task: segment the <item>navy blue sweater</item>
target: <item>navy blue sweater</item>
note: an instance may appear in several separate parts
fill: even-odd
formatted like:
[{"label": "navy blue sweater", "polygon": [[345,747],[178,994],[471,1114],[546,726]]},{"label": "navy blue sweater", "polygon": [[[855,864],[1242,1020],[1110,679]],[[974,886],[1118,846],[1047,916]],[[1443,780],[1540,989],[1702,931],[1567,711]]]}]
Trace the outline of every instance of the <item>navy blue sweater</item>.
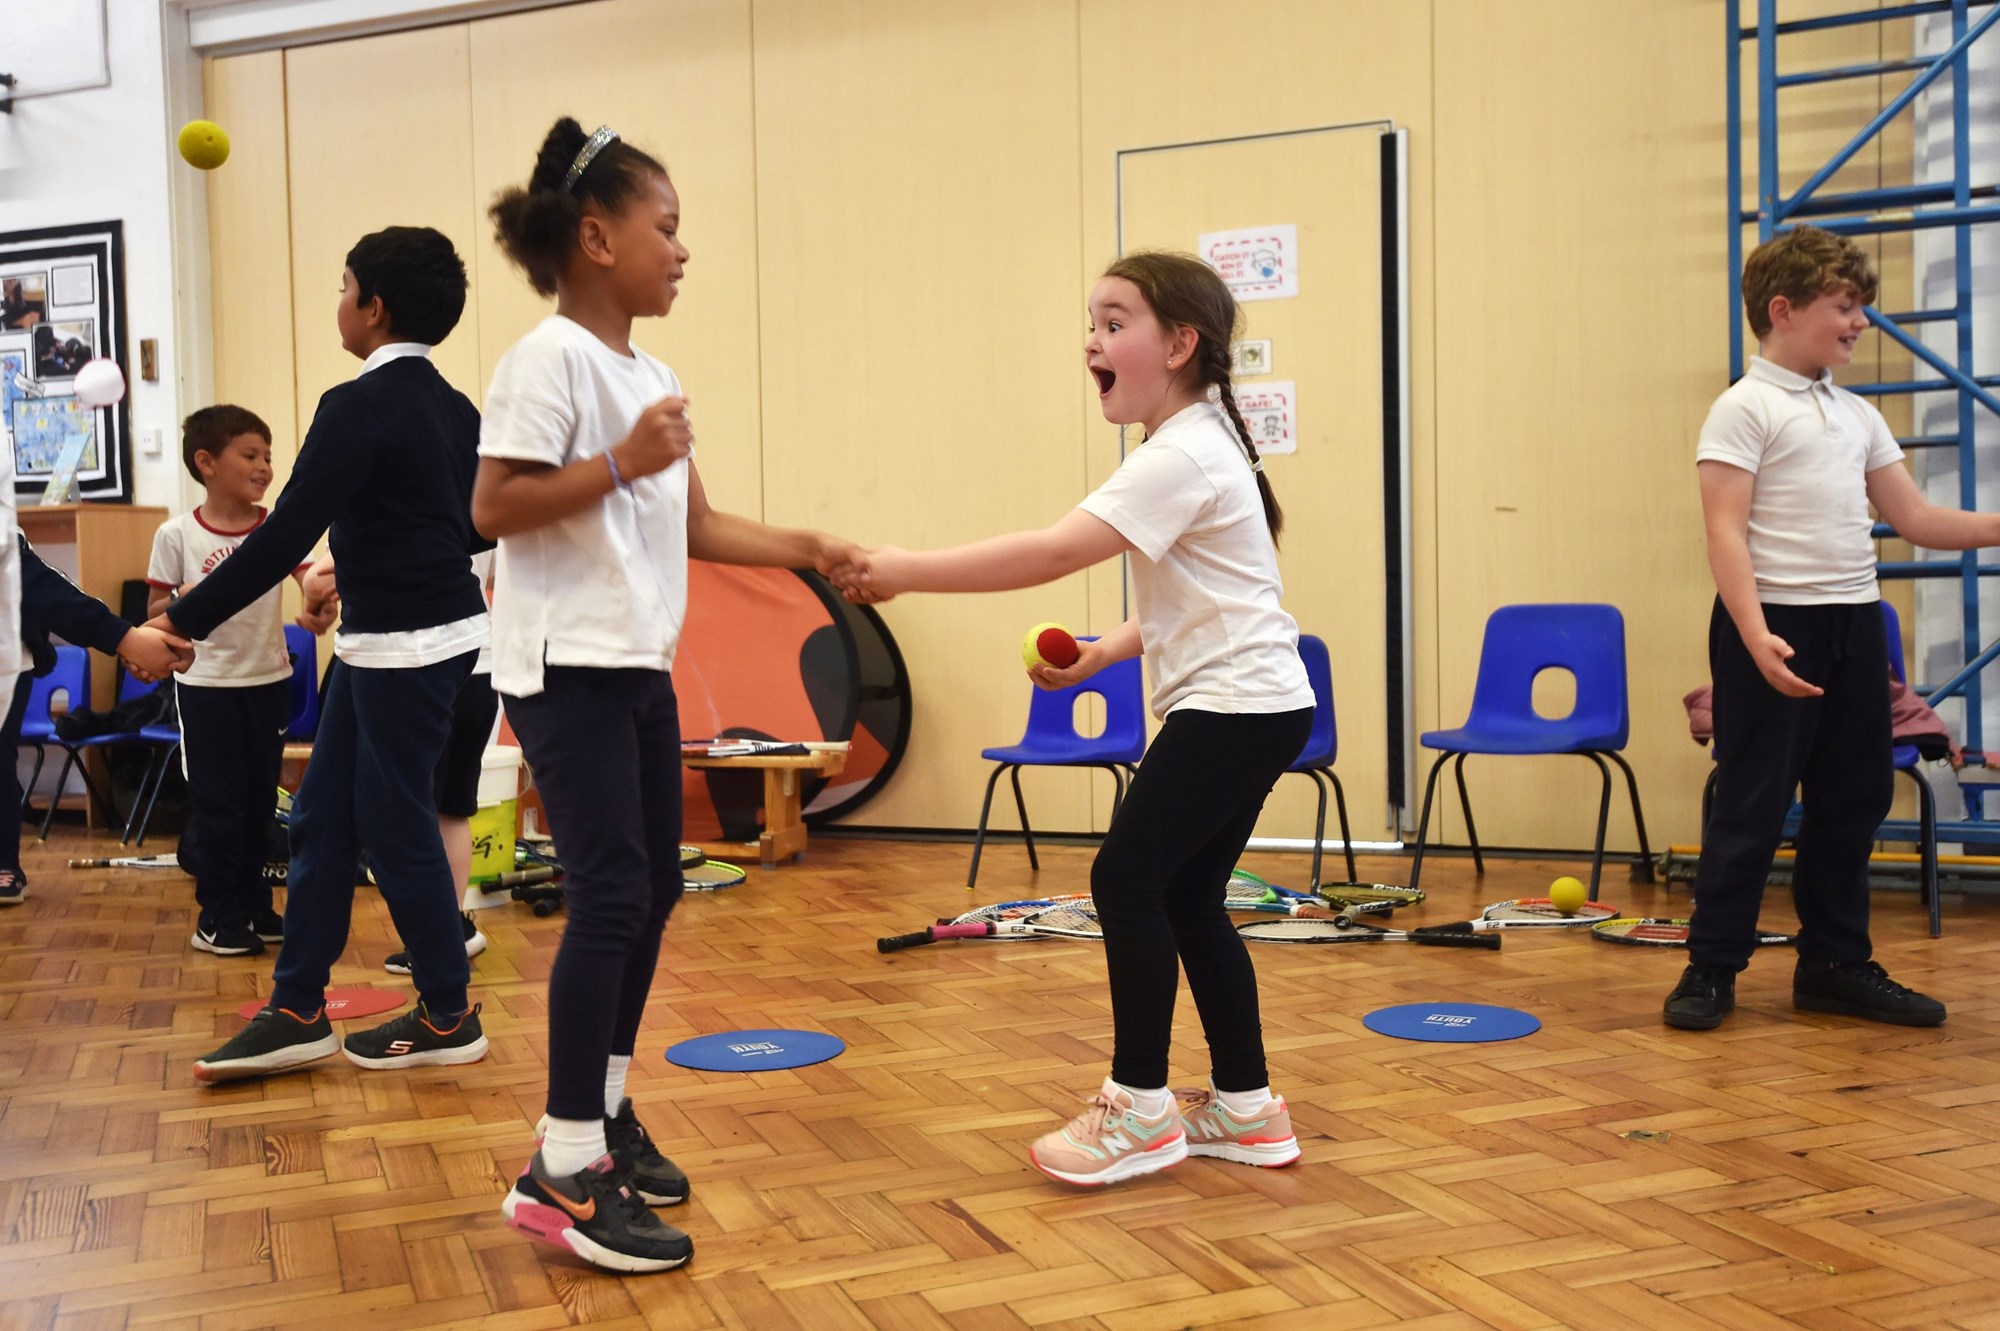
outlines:
[{"label": "navy blue sweater", "polygon": [[330,527],[344,630],[360,633],[401,632],[452,623],[479,614],[487,607],[468,555],[493,547],[472,528],[469,509],[479,435],[479,412],[422,356],[405,356],[387,362],[322,396],[290,478],[271,513],[216,570],[166,611],[176,628],[198,641],[291,574]]},{"label": "navy blue sweater", "polygon": [[75,644],[94,648],[107,655],[114,655],[132,626],[100,602],[78,589],[67,577],[41,560],[23,534],[17,538],[21,567],[20,629],[33,660],[32,674],[45,675],[53,668],[56,658],[50,635],[54,633]]}]

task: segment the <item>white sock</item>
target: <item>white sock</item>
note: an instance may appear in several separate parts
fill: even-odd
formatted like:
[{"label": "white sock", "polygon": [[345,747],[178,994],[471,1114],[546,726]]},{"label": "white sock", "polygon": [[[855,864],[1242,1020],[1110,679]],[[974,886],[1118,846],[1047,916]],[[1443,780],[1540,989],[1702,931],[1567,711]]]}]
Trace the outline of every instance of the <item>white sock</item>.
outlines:
[{"label": "white sock", "polygon": [[626,1094],[627,1071],[632,1060],[632,1055],[612,1055],[608,1058],[605,1088],[606,1117],[615,1117]]},{"label": "white sock", "polygon": [[1126,1086],[1107,1079],[1104,1084],[1102,1093],[1109,1099],[1116,1091],[1123,1091],[1132,1099],[1135,1111],[1144,1117],[1157,1118],[1173,1106],[1174,1101],[1170,1090],[1164,1087],[1145,1089]]},{"label": "white sock", "polygon": [[602,1119],[570,1120],[549,1117],[544,1120],[545,1130],[539,1150],[544,1168],[551,1176],[564,1177],[580,1172],[606,1154],[608,1149]]},{"label": "white sock", "polygon": [[1261,1111],[1273,1098],[1268,1086],[1249,1091],[1229,1092],[1215,1089],[1211,1080],[1211,1089],[1215,1097],[1232,1116],[1241,1119]]}]

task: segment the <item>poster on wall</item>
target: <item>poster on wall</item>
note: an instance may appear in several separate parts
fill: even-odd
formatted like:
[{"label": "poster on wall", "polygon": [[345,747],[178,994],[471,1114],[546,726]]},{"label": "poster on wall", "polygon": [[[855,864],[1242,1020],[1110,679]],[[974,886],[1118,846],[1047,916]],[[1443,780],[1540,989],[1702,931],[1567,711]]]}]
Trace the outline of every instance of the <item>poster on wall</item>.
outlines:
[{"label": "poster on wall", "polygon": [[1197,254],[1221,275],[1238,302],[1297,297],[1299,289],[1297,224],[1285,223],[1199,234]]},{"label": "poster on wall", "polygon": [[128,401],[92,411],[76,400],[72,384],[78,368],[95,357],[110,357],[126,368],[122,224],[116,221],[0,233],[0,446],[14,462],[16,502],[31,502],[44,491],[74,437],[83,436],[71,498],[123,502],[131,499],[130,417]]},{"label": "poster on wall", "polygon": [[1298,429],[1297,424],[1296,386],[1294,381],[1266,381],[1251,383],[1237,383],[1234,395],[1251,440],[1261,455],[1290,454],[1297,452]]}]

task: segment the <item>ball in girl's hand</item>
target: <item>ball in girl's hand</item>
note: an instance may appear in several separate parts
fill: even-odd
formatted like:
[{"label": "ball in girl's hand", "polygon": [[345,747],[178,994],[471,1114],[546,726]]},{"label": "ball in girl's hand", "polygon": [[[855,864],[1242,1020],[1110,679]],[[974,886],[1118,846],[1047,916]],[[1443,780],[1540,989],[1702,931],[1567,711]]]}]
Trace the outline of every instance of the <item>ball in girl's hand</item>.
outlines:
[{"label": "ball in girl's hand", "polygon": [[1587,903],[1588,894],[1585,885],[1575,877],[1563,876],[1555,879],[1550,885],[1548,896],[1552,906],[1563,915],[1573,915]]},{"label": "ball in girl's hand", "polygon": [[189,122],[180,129],[177,139],[177,147],[180,154],[189,164],[205,171],[214,169],[225,163],[230,151],[230,143],[227,133],[218,125],[208,120],[198,119]]},{"label": "ball in girl's hand", "polygon": [[79,368],[73,380],[73,392],[83,406],[92,409],[106,407],[116,403],[124,396],[126,385],[122,371],[116,362],[110,358],[99,357],[89,361]]},{"label": "ball in girl's hand", "polygon": [[1065,627],[1053,622],[1044,622],[1029,630],[1023,642],[1022,655],[1025,666],[1031,670],[1038,667],[1067,668],[1079,660],[1080,650],[1075,638]]}]

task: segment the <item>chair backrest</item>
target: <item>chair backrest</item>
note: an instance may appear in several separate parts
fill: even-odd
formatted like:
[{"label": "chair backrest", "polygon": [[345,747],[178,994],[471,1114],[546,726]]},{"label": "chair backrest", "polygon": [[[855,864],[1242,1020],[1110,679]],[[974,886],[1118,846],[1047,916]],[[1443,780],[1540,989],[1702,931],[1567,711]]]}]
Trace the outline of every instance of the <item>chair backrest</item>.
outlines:
[{"label": "chair backrest", "polygon": [[[1047,742],[1084,740],[1099,749],[1104,760],[1137,763],[1144,754],[1146,739],[1146,712],[1143,680],[1139,658],[1127,658],[1103,669],[1080,683],[1058,691],[1033,688],[1024,745]],[[1101,697],[1105,708],[1105,727],[1098,737],[1084,737],[1075,729],[1075,705],[1078,698],[1089,693]]]},{"label": "chair backrest", "polygon": [[24,713],[24,722],[50,722],[53,700],[60,694],[66,695],[66,709],[72,712],[86,710],[90,707],[90,675],[87,650],[82,647],[71,645],[56,646],[56,662],[49,674],[34,679]]},{"label": "chair backrest", "polygon": [[1315,707],[1311,730],[1299,757],[1292,765],[1292,770],[1302,771],[1330,767],[1334,764],[1337,752],[1337,733],[1329,651],[1324,641],[1316,636],[1302,633],[1297,646],[1314,695]]},{"label": "chair backrest", "polygon": [[307,742],[314,737],[319,717],[321,680],[316,636],[298,624],[286,624],[284,630],[287,651],[292,660],[290,691],[291,712],[285,736],[288,742]]},{"label": "chair backrest", "polygon": [[[1612,605],[1559,603],[1504,606],[1492,613],[1485,628],[1469,726],[1542,724],[1601,737],[1606,748],[1621,749],[1630,735],[1623,614]],[[1541,718],[1533,706],[1533,681],[1545,668],[1566,668],[1575,678],[1575,705],[1569,717]]]},{"label": "chair backrest", "polygon": [[1907,683],[1906,667],[1899,616],[1892,604],[1885,599],[1879,602],[1884,623],[1889,664],[1892,675],[1897,682]]}]

